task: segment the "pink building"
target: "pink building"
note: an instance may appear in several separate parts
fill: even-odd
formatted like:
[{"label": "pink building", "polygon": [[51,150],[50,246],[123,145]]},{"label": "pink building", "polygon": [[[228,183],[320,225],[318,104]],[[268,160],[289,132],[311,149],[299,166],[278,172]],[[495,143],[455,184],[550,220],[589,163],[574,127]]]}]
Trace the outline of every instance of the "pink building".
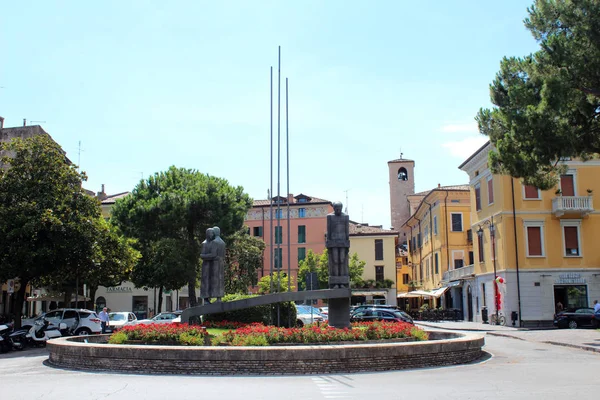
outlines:
[{"label": "pink building", "polygon": [[[326,215],[333,212],[332,202],[326,200],[312,197],[302,194],[295,196],[290,194],[286,197],[272,197],[272,208],[269,200],[255,200],[253,206],[246,215],[245,225],[249,227],[250,235],[261,238],[266,244],[263,267],[258,274],[259,279],[271,272],[271,255],[274,254],[273,265],[273,271],[288,272],[288,246],[290,250],[289,264],[291,268],[291,276],[297,278],[299,261],[304,259],[309,249],[316,253],[320,253],[325,249]],[[271,211],[273,215],[272,223],[273,227],[271,232]],[[290,215],[288,228],[288,210]]]}]

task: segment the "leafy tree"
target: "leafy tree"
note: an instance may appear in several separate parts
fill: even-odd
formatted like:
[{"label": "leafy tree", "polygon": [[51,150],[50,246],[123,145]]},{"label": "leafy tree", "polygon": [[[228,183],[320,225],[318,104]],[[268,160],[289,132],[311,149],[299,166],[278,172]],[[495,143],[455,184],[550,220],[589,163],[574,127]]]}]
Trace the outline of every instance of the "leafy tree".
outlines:
[{"label": "leafy tree", "polygon": [[241,293],[245,294],[249,286],[256,285],[258,276],[257,271],[263,264],[263,252],[265,248],[265,242],[249,235],[246,229],[242,229],[229,237],[230,243],[227,243],[226,252],[225,287],[225,293],[230,294]]},{"label": "leafy tree", "polygon": [[[311,249],[309,249],[304,260],[300,261],[299,263],[298,282],[301,289],[305,290],[307,287],[306,277],[308,273],[320,271],[320,256]],[[319,278],[319,288],[327,288],[327,281],[322,282]]]},{"label": "leafy tree", "polygon": [[[320,255],[314,253],[311,249],[307,253],[306,258],[299,263],[299,272],[298,281],[302,288],[306,288],[306,274],[309,272],[318,272],[319,288],[324,289],[328,288],[329,271],[328,266],[328,253],[326,248]],[[355,251],[350,257],[349,262],[349,275],[351,284],[355,285],[358,282],[362,282],[361,278],[363,274],[366,262],[359,259],[358,255]]]},{"label": "leafy tree", "polygon": [[129,279],[132,269],[139,258],[139,253],[133,247],[133,240],[125,238],[117,232],[116,228],[109,225],[100,215],[80,225],[78,231],[79,239],[76,246],[61,249],[66,253],[60,258],[66,260],[51,273],[47,274],[36,280],[38,285],[51,287],[64,294],[64,303],[69,304],[73,295],[84,282],[90,288],[91,298],[95,298],[95,291],[99,285],[108,286],[114,286],[119,284],[123,281]]},{"label": "leafy tree", "polygon": [[3,168],[0,168],[0,281],[17,278],[21,286],[16,294],[15,307],[16,313],[15,324],[20,327],[22,305],[25,299],[27,285],[32,281],[55,273],[65,265],[74,268],[85,267],[83,262],[92,256],[89,234],[96,218],[101,214],[98,201],[85,193],[82,188],[82,183],[86,178],[85,173],[79,173],[74,165],[69,163],[60,147],[47,135],[37,135],[24,140],[16,139],[1,145]]},{"label": "leafy tree", "polygon": [[[260,294],[279,293],[283,292],[287,292],[291,285],[291,291],[294,291],[296,289],[295,284],[295,280],[292,276],[288,281],[288,275],[284,272],[274,272],[270,275],[266,275],[261,278],[258,282],[258,289]],[[290,285],[287,285],[289,281]]]},{"label": "leafy tree", "polygon": [[476,118],[481,133],[487,135],[497,150],[490,153],[490,164],[493,171],[523,178],[524,182],[546,190],[556,185],[558,176],[564,169],[559,163],[560,158],[571,157],[586,159],[597,156],[600,151],[600,4],[597,0],[537,0],[528,10],[529,17],[523,21],[540,45],[540,50],[523,58],[513,57],[502,59],[499,72],[490,87],[491,100],[495,107],[491,109],[481,109]]},{"label": "leafy tree", "polygon": [[112,212],[113,222],[128,236],[137,239],[139,249],[142,254],[142,261],[133,272],[132,281],[143,286],[154,285],[168,289],[177,289],[187,283],[189,292],[190,305],[195,306],[197,301],[195,292],[200,261],[201,242],[205,239],[205,232],[209,227],[220,226],[224,241],[228,242],[228,236],[236,232],[242,227],[245,215],[252,203],[250,197],[243,192],[243,188],[230,186],[226,180],[196,171],[172,166],[166,171],[157,173],[137,185],[131,195],[117,201]]}]

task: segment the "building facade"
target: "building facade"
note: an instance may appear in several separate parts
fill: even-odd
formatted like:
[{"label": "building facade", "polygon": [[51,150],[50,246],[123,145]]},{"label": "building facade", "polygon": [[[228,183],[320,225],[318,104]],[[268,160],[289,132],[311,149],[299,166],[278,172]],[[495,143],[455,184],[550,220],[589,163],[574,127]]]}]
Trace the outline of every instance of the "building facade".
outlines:
[{"label": "building facade", "polygon": [[[600,160],[581,161],[569,160],[560,161],[566,166],[566,173],[560,177],[559,186],[551,190],[541,191],[534,187],[524,185],[517,179],[492,173],[488,166],[488,154],[493,145],[487,143],[458,167],[468,174],[470,181],[471,203],[471,229],[473,233],[473,275],[462,279],[470,297],[474,320],[481,321],[484,306],[489,316],[497,312],[516,325],[529,326],[551,325],[556,311],[561,308],[569,310],[591,306],[596,299],[600,299],[600,247],[595,246],[595,240],[600,234],[600,211],[594,208],[593,193],[600,190],[600,181],[596,178],[600,172]],[[449,281],[457,277],[449,276]]]},{"label": "building facade", "polygon": [[306,256],[309,249],[316,253],[322,253],[325,248],[325,236],[327,229],[327,214],[333,212],[332,203],[327,200],[316,198],[302,194],[294,196],[290,193],[287,197],[277,196],[269,200],[255,200],[252,208],[247,212],[245,224],[249,229],[250,235],[263,240],[266,245],[264,252],[263,266],[257,275],[259,279],[273,271],[290,272],[297,285],[298,265]]},{"label": "building facade", "polygon": [[[363,281],[369,281],[374,282],[374,288],[352,289],[352,304],[396,304],[396,261],[395,252],[398,235],[397,231],[383,229],[381,226],[372,226],[350,222],[349,230],[350,234],[350,256],[356,253],[359,259],[366,262],[362,277]],[[385,288],[385,281],[394,283]]]},{"label": "building facade", "polygon": [[[408,221],[404,224],[403,229],[408,239],[408,263],[412,270],[412,276],[411,289],[418,289],[429,294],[423,297],[429,300],[431,306],[461,309],[465,318],[468,319],[470,309],[463,307],[464,301],[463,289],[459,283],[451,283],[443,277],[454,270],[458,275],[472,263],[473,255],[472,249],[470,193],[468,185],[444,186],[439,186],[431,191],[416,194],[420,199]],[[400,297],[404,296],[401,292]]]}]

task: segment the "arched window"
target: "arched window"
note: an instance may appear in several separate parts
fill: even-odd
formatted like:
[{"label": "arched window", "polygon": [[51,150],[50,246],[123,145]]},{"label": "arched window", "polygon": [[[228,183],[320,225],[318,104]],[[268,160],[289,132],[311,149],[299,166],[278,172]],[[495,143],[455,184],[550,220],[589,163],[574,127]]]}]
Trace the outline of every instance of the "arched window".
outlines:
[{"label": "arched window", "polygon": [[403,167],[401,167],[398,171],[398,180],[403,181],[407,181],[408,179],[408,175],[407,170]]}]

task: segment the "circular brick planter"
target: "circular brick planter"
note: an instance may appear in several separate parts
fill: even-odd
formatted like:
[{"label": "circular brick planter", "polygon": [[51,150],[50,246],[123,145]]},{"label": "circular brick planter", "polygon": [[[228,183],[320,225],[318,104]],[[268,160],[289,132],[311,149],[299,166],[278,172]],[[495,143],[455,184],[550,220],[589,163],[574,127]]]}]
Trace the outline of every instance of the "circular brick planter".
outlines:
[{"label": "circular brick planter", "polygon": [[116,345],[106,344],[106,336],[68,337],[50,340],[47,344],[50,365],[69,369],[157,374],[236,375],[270,375],[348,373],[395,370],[463,364],[477,360],[481,357],[484,340],[482,335],[439,332],[430,332],[430,341],[365,344],[278,346],[268,347],[205,347],[138,345]]}]

